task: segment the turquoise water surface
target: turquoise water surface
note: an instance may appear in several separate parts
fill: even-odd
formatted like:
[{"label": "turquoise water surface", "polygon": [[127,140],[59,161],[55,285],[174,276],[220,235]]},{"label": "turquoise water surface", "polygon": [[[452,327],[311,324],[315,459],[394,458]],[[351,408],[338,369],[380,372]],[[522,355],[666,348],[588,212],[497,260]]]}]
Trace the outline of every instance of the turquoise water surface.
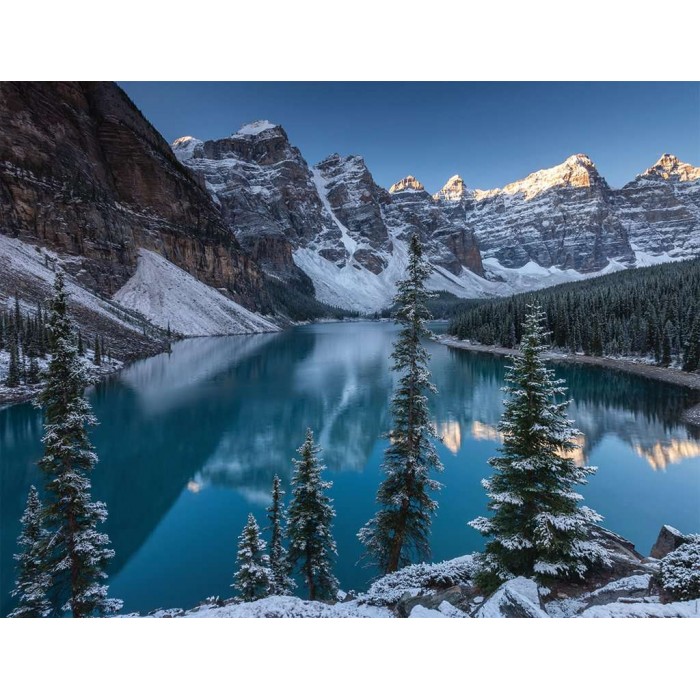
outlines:
[{"label": "turquoise water surface", "polygon": [[[231,596],[237,538],[250,511],[263,523],[272,477],[277,472],[288,486],[295,452],[310,425],[321,444],[337,515],[334,530],[339,552],[336,571],[344,589],[363,589],[376,572],[356,564],[361,551],[356,532],[374,512],[374,498],[381,475],[379,468],[390,418],[388,407],[392,388],[389,356],[396,329],[391,323],[316,324],[267,335],[193,339],[176,343],[171,354],[140,361],[88,392],[100,424],[91,434],[101,461],[94,472],[94,496],[108,503],[108,529],[116,554],[110,573],[110,594],[124,599],[124,612],[192,606],[210,595]],[[586,502],[606,517],[604,525],[632,540],[643,554],[648,552],[663,522],[685,531],[700,532],[700,435],[679,420],[684,408],[699,399],[686,390],[599,368],[560,364],[556,373],[567,381],[574,402],[569,413],[584,434],[582,457],[600,469],[583,490]],[[485,511],[486,499],[480,480],[490,472],[486,460],[497,451],[505,359],[430,343],[432,377],[440,392],[432,401],[434,421],[443,440],[438,450],[445,467],[432,536],[433,560],[440,560],[482,548],[484,540],[466,522]],[[0,410],[0,615],[9,613],[14,570],[12,555],[29,484],[41,482],[36,463],[41,453],[41,414],[27,403]]]}]

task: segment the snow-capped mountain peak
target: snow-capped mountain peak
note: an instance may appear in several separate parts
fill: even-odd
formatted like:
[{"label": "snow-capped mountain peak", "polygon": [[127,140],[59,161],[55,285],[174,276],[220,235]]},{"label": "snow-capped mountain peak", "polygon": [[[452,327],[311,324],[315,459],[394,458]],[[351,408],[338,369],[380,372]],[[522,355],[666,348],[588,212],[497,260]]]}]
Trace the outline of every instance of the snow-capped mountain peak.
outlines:
[{"label": "snow-capped mountain peak", "polygon": [[393,194],[408,190],[419,191],[424,191],[424,187],[413,175],[409,175],[395,183],[390,187],[389,192]]},{"label": "snow-capped mountain peak", "polygon": [[486,190],[475,190],[475,196],[477,200],[489,198],[502,194],[511,195],[523,194],[526,201],[550,189],[560,187],[587,188],[599,183],[604,182],[598,173],[592,160],[586,154],[574,154],[558,165],[550,168],[537,171],[518,181],[511,183],[500,189]]},{"label": "snow-capped mountain peak", "polygon": [[446,183],[433,197],[436,201],[451,202],[460,202],[469,197],[471,197],[471,193],[468,189],[463,179],[458,173],[449,178]]},{"label": "snow-capped mountain peak", "polygon": [[267,120],[258,120],[242,125],[233,136],[234,138],[241,137],[256,137],[270,130],[279,130],[282,128],[278,125],[274,124]]},{"label": "snow-capped mountain peak", "polygon": [[174,140],[171,146],[174,155],[182,162],[189,160],[195,156],[195,150],[199,147],[203,146],[203,141],[191,136],[184,136]]},{"label": "snow-capped mountain peak", "polygon": [[675,178],[683,182],[687,181],[700,179],[700,167],[695,167],[687,163],[680,161],[675,155],[664,153],[654,165],[643,173],[643,176],[657,176],[664,179]]}]

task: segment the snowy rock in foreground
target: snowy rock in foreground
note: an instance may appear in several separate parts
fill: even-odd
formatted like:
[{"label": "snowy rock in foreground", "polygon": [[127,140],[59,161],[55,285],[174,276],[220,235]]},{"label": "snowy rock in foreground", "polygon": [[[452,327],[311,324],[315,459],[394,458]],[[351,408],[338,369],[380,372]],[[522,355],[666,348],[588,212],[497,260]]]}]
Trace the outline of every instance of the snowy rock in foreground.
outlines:
[{"label": "snowy rock in foreground", "polygon": [[278,331],[278,327],[266,319],[246,309],[200,281],[153,251],[140,249],[137,271],[114,296],[114,300],[124,307],[140,312],[150,321],[161,328],[170,327],[173,332],[187,336],[226,335]]},{"label": "snowy rock in foreground", "polygon": [[[309,601],[290,596],[272,596],[264,599],[248,603],[230,603],[222,605],[202,605],[181,615],[185,617],[214,618],[365,618],[370,617],[377,618],[393,616],[387,609],[360,604],[356,602],[338,603],[333,605],[315,601]],[[160,616],[156,612],[153,616]]]},{"label": "snowy rock in foreground", "polygon": [[519,577],[503,583],[491,597],[487,599],[473,616],[481,618],[544,618],[548,616],[542,607],[540,601],[538,587],[535,581],[523,577]]},{"label": "snowy rock in foreground", "polygon": [[700,599],[696,600],[663,604],[656,602],[616,602],[605,605],[592,607],[584,611],[580,616],[584,618],[694,618],[700,617]]}]

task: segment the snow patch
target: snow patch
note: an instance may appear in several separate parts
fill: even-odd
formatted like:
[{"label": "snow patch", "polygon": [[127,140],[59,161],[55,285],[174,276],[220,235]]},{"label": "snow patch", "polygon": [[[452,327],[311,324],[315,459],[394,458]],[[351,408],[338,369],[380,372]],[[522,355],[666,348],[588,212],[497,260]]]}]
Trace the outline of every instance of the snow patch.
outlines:
[{"label": "snow patch", "polygon": [[137,271],[112,298],[124,307],[140,312],[155,325],[164,328],[170,327],[172,331],[185,336],[230,335],[279,331],[276,325],[227,298],[215,289],[206,285],[153,251],[140,249]]},{"label": "snow patch", "polygon": [[258,120],[243,125],[236,133],[235,136],[253,136],[258,135],[265,131],[276,128],[279,126],[266,120]]}]

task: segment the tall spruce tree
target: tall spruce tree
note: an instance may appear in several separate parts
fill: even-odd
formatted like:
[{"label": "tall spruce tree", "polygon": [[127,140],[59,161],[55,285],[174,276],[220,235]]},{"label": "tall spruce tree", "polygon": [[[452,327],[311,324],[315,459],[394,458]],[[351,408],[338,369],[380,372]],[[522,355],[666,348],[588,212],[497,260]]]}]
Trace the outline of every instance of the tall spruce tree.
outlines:
[{"label": "tall spruce tree", "polygon": [[683,356],[682,369],[687,372],[696,372],[700,367],[700,313],[695,319],[691,328],[690,334],[684,350]]},{"label": "tall spruce tree", "polygon": [[267,509],[270,533],[270,568],[271,572],[270,591],[272,595],[287,595],[295,588],[295,584],[289,575],[289,569],[288,554],[282,543],[284,511],[283,498],[285,492],[281,489],[281,481],[278,475],[273,477],[272,498],[272,503]]},{"label": "tall spruce tree", "polygon": [[51,615],[52,609],[47,595],[51,582],[51,578],[44,565],[43,545],[46,541],[48,535],[43,525],[42,505],[36,487],[30,486],[26,508],[21,519],[22,529],[17,541],[19,552],[13,556],[17,563],[18,574],[15,588],[12,593],[17,600],[17,605],[9,617],[46,617]]},{"label": "tall spruce tree", "polygon": [[266,552],[266,543],[260,536],[260,530],[256,520],[253,515],[249,514],[246,524],[238,540],[237,569],[232,586],[236,588],[244,602],[251,602],[265,597],[270,594],[271,571],[269,567],[270,560]]},{"label": "tall spruce tree", "polygon": [[95,334],[94,344],[93,359],[93,363],[97,366],[101,365],[102,361],[102,356],[100,346],[100,341],[99,337]]},{"label": "tall spruce tree", "polygon": [[506,377],[508,397],[499,427],[504,439],[500,456],[488,460],[496,474],[482,482],[490,498],[489,507],[493,516],[476,518],[470,524],[490,539],[479,559],[481,567],[476,580],[487,590],[508,579],[519,575],[557,578],[582,577],[593,563],[607,561],[606,551],[590,538],[590,525],[603,519],[595,511],[580,504],[581,496],[573,489],[586,483],[586,477],[596,472],[596,467],[578,465],[571,455],[578,447],[575,441],[580,434],[567,417],[566,410],[571,401],[556,399],[566,393],[563,381],[554,379],[552,370],[546,367],[541,357],[546,333],[542,330],[544,315],[538,305],[531,305],[525,319],[521,347],[522,357],[514,357]]},{"label": "tall spruce tree", "polygon": [[324,493],[333,483],[322,480],[322,473],[325,469],[318,456],[320,448],[315,445],[312,430],[307,428],[305,441],[298,450],[301,459],[294,459],[295,470],[292,481],[293,490],[292,498],[287,515],[287,536],[289,540],[289,562],[292,569],[297,568],[304,578],[310,600],[331,600],[338,590],[338,582],[333,574],[332,557],[337,554],[336,545],[331,532],[331,526],[335,513],[332,504],[332,499]]},{"label": "tall spruce tree", "polygon": [[365,557],[376,564],[385,573],[392,572],[412,561],[414,555],[425,558],[430,556],[429,538],[432,516],[438,505],[428,493],[441,485],[430,477],[431,471],[441,471],[442,467],[432,441],[437,434],[430,420],[427,394],[436,391],[430,380],[428,367],[429,355],[420,341],[434,336],[425,325],[430,316],[426,303],[430,295],[424,286],[432,268],[422,257],[422,245],[415,234],[410,243],[407,277],[399,283],[394,303],[397,308],[395,318],[401,327],[392,355],[394,370],[401,374],[392,401],[393,427],[389,435],[390,445],[386,450],[383,465],[385,477],[376,494],[380,510],[357,534],[366,549]]},{"label": "tall spruce tree", "polygon": [[46,569],[52,580],[49,596],[55,611],[69,612],[75,617],[99,616],[113,613],[121,607],[121,601],[108,598],[105,567],[114,554],[107,535],[98,531],[97,527],[107,519],[106,505],[91,500],[90,474],[98,460],[87,435],[87,427],[97,423],[83,394],[88,380],[78,354],[75,334],[68,314],[63,275],[60,271],[56,276],[50,311],[51,358],[46,375],[46,384],[37,401],[44,412],[44,455],[38,464],[46,477],[45,524],[48,532],[43,544]]},{"label": "tall spruce tree", "polygon": [[16,340],[13,336],[10,340],[9,353],[9,361],[8,374],[5,383],[8,388],[14,388],[20,385],[21,377],[21,372],[19,358],[19,353]]}]

